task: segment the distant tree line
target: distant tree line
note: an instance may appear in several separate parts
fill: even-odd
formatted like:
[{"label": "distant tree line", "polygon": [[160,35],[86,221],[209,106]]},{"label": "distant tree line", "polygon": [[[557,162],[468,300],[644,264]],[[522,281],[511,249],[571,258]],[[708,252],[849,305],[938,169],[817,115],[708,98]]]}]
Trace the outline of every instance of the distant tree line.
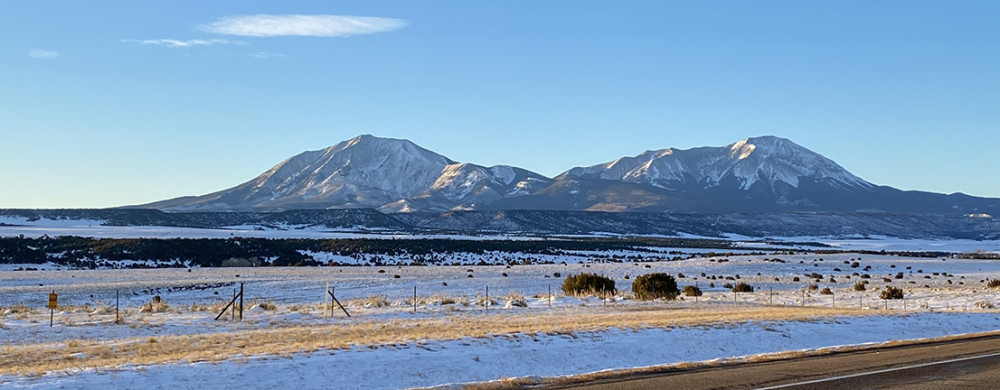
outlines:
[{"label": "distant tree line", "polygon": [[[657,238],[592,238],[536,240],[468,240],[446,239],[276,239],[254,238],[204,239],[98,239],[78,237],[43,237],[37,238],[11,237],[0,239],[0,264],[39,264],[47,262],[82,268],[115,267],[115,263],[128,260],[153,262],[160,267],[178,267],[191,266],[216,267],[230,259],[258,259],[258,265],[284,266],[293,265],[309,266],[322,264],[307,253],[330,253],[343,256],[376,255],[383,256],[408,256],[418,264],[442,262],[438,255],[459,253],[474,254],[499,253],[522,253],[532,255],[558,255],[570,251],[628,251],[656,253],[655,247],[690,247],[727,249],[731,244],[725,241]],[[620,261],[627,256],[603,256],[612,261]],[[132,264],[131,267],[144,267],[149,265]],[[499,261],[514,261],[512,256]]]}]

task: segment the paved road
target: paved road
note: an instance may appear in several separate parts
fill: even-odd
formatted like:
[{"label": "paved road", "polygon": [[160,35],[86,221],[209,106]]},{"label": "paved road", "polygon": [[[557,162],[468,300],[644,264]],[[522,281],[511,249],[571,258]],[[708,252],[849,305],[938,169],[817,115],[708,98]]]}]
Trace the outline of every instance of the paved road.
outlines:
[{"label": "paved road", "polygon": [[651,374],[639,374],[569,386],[548,387],[550,389],[602,389],[625,390],[656,389],[843,389],[1000,389],[1000,335],[966,340],[890,348],[774,362],[733,365],[722,367]]}]

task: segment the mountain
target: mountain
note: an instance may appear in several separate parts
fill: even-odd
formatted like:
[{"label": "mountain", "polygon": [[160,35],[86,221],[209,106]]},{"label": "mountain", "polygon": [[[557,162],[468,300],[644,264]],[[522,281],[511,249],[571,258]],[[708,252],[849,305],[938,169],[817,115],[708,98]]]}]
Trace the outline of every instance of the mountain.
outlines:
[{"label": "mountain", "polygon": [[830,212],[964,214],[1000,214],[1000,199],[979,198],[961,194],[948,195],[895,189],[867,182],[825,157],[784,138],[769,136],[748,138],[723,147],[703,147],[681,150],[672,148],[649,151],[597,165],[573,168],[551,179],[528,170],[509,166],[485,167],[468,163],[458,163],[408,141],[363,135],[322,150],[306,152],[290,158],[252,180],[232,188],[207,195],[173,199],[135,207],[173,211],[277,211],[299,209],[374,208],[386,213],[419,212],[526,210],[716,213]]},{"label": "mountain", "polygon": [[624,157],[604,164],[573,168],[555,177],[550,186],[529,196],[502,200],[491,204],[489,208],[510,210],[519,209],[656,212],[686,212],[709,213],[809,211],[933,213],[994,213],[1000,210],[1000,199],[977,198],[961,194],[946,195],[915,191],[903,191],[870,183],[854,175],[830,159],[783,138],[764,136],[745,139],[723,147],[702,147],[685,150],[672,149],[650,150],[633,157]]},{"label": "mountain", "polygon": [[801,178],[827,182],[831,185],[847,189],[868,189],[871,184],[855,176],[832,161],[786,139],[770,136],[745,139],[722,148],[705,147],[683,150],[667,149],[647,151],[635,157],[626,157],[607,163],[588,167],[574,168],[562,174],[557,178],[585,180],[602,179],[646,184],[665,189],[702,189],[730,185],[734,185],[742,190],[749,190],[759,183],[772,188],[786,186],[797,187]]},{"label": "mountain", "polygon": [[322,150],[304,152],[280,163],[256,178],[233,188],[201,196],[179,198],[144,205],[139,207],[175,211],[273,211],[297,209],[356,208],[376,208],[387,212],[434,211],[474,209],[480,205],[506,197],[528,194],[548,185],[551,179],[523,169],[506,166],[484,167],[472,164],[457,163],[445,157],[420,147],[410,141],[362,135]]}]

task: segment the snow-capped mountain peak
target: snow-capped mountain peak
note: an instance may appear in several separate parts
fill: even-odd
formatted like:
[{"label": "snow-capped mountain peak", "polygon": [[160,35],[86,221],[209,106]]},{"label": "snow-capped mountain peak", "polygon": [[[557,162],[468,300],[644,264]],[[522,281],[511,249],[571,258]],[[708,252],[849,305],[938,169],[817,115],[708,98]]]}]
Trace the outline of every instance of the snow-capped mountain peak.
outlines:
[{"label": "snow-capped mountain peak", "polygon": [[634,157],[624,157],[609,163],[569,170],[559,177],[580,178],[594,178],[650,184],[662,188],[715,187],[728,180],[735,179],[742,190],[748,190],[756,183],[763,182],[773,186],[780,182],[797,188],[800,178],[834,181],[845,187],[870,187],[870,184],[848,172],[834,162],[787,139],[771,136],[763,136],[744,139],[724,147],[715,148],[705,147],[682,150],[673,149],[651,150]]},{"label": "snow-capped mountain peak", "polygon": [[739,212],[805,210],[890,211],[932,210],[936,212],[995,213],[997,200],[984,200],[963,195],[945,195],[901,191],[888,187],[876,186],[856,176],[829,159],[787,139],[771,136],[746,138],[725,146],[648,150],[637,155],[587,167],[573,168],[553,179],[516,167],[501,165],[489,167],[455,161],[405,140],[362,135],[321,150],[305,152],[283,161],[256,178],[238,186],[207,195],[173,199],[140,206],[170,211],[264,211],[335,208],[372,208],[387,212],[455,211],[460,210],[562,210],[686,212]]},{"label": "snow-capped mountain peak", "polygon": [[[199,197],[178,199],[155,203],[150,206],[172,210],[237,210],[315,208],[346,208],[369,207],[392,211],[445,210],[498,199],[505,196],[525,193],[524,186],[518,187],[518,181],[531,178],[545,182],[551,180],[540,175],[517,168],[502,166],[487,168],[465,163],[457,163],[446,157],[423,148],[407,140],[361,135],[321,150],[305,152],[283,161],[253,180],[231,189]],[[539,186],[534,184],[529,190],[537,190]]]}]

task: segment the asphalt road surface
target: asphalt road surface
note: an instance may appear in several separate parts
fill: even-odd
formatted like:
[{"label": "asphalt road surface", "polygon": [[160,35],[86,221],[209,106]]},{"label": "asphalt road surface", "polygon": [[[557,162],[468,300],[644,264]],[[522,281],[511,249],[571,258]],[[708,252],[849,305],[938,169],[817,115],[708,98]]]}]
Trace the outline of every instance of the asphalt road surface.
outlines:
[{"label": "asphalt road surface", "polygon": [[718,367],[650,374],[637,374],[573,385],[545,387],[549,389],[602,389],[625,390],[654,389],[871,389],[1000,389],[1000,335],[965,340],[876,349],[865,351],[771,362],[738,364]]}]

